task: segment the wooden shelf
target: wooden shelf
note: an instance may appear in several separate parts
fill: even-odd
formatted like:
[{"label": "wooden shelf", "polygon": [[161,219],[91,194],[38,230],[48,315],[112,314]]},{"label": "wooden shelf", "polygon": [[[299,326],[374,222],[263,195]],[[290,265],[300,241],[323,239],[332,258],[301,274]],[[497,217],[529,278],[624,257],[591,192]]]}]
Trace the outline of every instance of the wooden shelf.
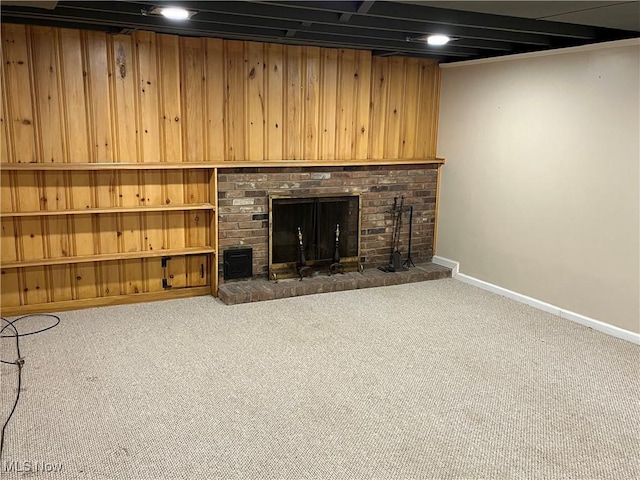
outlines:
[{"label": "wooden shelf", "polygon": [[1,314],[5,317],[39,313],[46,313],[93,307],[104,306],[128,304],[142,302],[160,301],[170,299],[207,295],[211,294],[210,287],[206,286],[200,286],[196,287],[190,287],[176,288],[160,291],[129,294],[92,298],[69,300],[46,303],[40,303],[29,305],[7,306],[0,306]]},{"label": "wooden shelf", "polygon": [[154,206],[120,207],[89,208],[83,209],[64,210],[54,211],[40,211],[18,212],[6,212],[0,213],[0,217],[26,217],[41,216],[64,215],[99,214],[106,213],[124,213],[147,212],[182,211],[203,210],[215,210],[215,205],[208,203],[201,203],[197,204],[186,204],[176,205]]},{"label": "wooden shelf", "polygon": [[215,162],[147,163],[16,163],[0,163],[0,169],[10,171],[84,171],[107,170],[142,170],[205,169],[283,167],[328,167],[361,166],[405,165],[414,164],[444,164],[446,159],[434,157],[428,158],[396,159],[339,160],[341,161],[313,160],[252,161]]},{"label": "wooden shelf", "polygon": [[215,249],[208,246],[202,247],[188,247],[176,249],[167,249],[148,251],[127,252],[78,256],[18,261],[3,262],[0,266],[2,268],[14,268],[31,267],[51,265],[58,265],[75,263],[98,262],[118,260],[136,259],[157,257],[190,255],[201,254],[210,254],[215,253]]},{"label": "wooden shelf", "polygon": [[186,169],[212,169],[217,168],[215,164],[208,162],[193,162],[171,163],[163,162],[161,163],[4,163],[0,164],[0,169],[12,171],[83,171],[106,170],[168,170],[177,169],[181,170]]},{"label": "wooden shelf", "polygon": [[343,160],[282,160],[276,161],[272,160],[258,161],[247,161],[217,162],[214,167],[220,169],[229,168],[260,168],[265,167],[269,168],[288,167],[318,167],[371,166],[403,165],[420,164],[445,164],[445,158],[430,157],[428,158],[390,159]]}]

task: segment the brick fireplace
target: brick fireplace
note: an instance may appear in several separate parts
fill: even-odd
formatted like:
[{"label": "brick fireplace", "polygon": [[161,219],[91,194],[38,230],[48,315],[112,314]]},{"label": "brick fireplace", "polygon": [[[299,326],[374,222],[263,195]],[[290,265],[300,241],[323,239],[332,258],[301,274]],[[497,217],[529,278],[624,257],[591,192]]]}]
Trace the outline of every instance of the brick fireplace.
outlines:
[{"label": "brick fireplace", "polygon": [[[359,195],[361,224],[360,237],[360,261],[365,269],[388,265],[391,251],[393,220],[390,211],[396,198],[405,197],[405,205],[413,207],[412,259],[417,262],[429,261],[433,254],[433,245],[437,176],[437,165],[392,165],[382,166],[247,168],[226,169],[218,175],[219,261],[223,258],[223,251],[236,247],[249,246],[253,248],[253,278],[266,278],[269,270],[269,197],[278,195],[296,197],[351,195]],[[406,213],[403,218],[404,224],[400,241],[400,249],[406,259],[408,245],[409,217]]]}]

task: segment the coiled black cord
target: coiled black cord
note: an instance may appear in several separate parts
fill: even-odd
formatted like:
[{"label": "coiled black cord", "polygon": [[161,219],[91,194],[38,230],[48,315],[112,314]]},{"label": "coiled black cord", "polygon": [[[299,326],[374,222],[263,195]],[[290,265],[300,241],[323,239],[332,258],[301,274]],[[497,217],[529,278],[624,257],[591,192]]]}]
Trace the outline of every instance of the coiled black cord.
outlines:
[{"label": "coiled black cord", "polygon": [[[17,393],[10,413],[3,425],[0,435],[0,460],[2,459],[5,436],[5,431],[17,407],[20,397],[22,382],[22,369],[24,365],[24,359],[21,354],[20,347],[20,338],[25,336],[34,335],[52,329],[60,323],[60,318],[52,314],[32,314],[16,318],[12,322],[2,317],[0,317],[4,324],[0,330],[0,338],[15,338],[16,346],[16,351],[17,357],[15,361],[9,361],[0,359],[0,363],[17,366],[18,370]],[[19,332],[15,325],[19,321],[36,317],[47,317],[52,318],[56,321],[51,325],[47,327],[30,332],[24,333]],[[3,334],[7,328],[11,328],[13,334]]]}]

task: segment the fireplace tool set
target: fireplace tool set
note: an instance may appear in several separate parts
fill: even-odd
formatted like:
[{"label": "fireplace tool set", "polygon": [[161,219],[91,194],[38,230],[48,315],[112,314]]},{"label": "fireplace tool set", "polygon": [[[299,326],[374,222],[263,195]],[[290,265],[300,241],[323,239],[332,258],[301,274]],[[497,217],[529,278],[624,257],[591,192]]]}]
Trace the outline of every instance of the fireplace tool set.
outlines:
[{"label": "fireplace tool set", "polygon": [[[304,277],[309,277],[313,274],[311,267],[307,266],[306,258],[304,252],[304,247],[303,236],[301,231],[301,227],[298,227],[298,232],[297,234],[299,246],[299,252],[297,266],[297,271],[301,282]],[[336,224],[335,235],[335,245],[333,257],[329,269],[329,275],[337,273],[344,273],[344,265],[340,263],[339,244],[340,228],[339,224]]]},{"label": "fireplace tool set", "polygon": [[[393,221],[391,250],[389,263],[388,267],[379,267],[379,269],[385,272],[396,272],[406,270],[411,266],[415,266],[411,256],[412,229],[413,219],[413,206],[404,206],[405,197],[403,195],[398,205],[398,197],[394,197],[393,207],[388,211],[392,216]],[[408,251],[407,257],[404,263],[400,249],[400,241],[403,225],[403,214],[409,211],[409,228]]]}]

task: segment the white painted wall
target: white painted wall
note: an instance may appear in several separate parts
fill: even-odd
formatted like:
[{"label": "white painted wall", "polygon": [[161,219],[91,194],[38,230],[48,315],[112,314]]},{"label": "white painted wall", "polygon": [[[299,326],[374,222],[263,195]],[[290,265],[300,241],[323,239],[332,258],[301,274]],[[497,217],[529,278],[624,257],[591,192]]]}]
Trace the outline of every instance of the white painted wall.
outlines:
[{"label": "white painted wall", "polygon": [[437,254],[460,262],[460,271],[479,279],[636,333],[640,330],[640,39],[564,50],[443,66],[438,145],[438,156],[447,158],[441,177]]}]

